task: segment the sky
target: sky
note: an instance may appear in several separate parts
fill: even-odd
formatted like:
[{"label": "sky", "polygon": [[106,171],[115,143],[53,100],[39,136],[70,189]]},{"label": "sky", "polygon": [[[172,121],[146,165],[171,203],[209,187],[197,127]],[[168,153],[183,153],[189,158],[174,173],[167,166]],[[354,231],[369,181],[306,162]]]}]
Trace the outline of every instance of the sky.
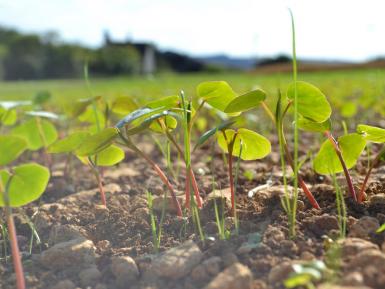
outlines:
[{"label": "sky", "polygon": [[300,58],[361,61],[385,54],[385,1],[377,0],[252,0],[88,0],[0,0],[0,24],[27,32],[45,33],[49,31],[57,31],[63,41],[80,43],[92,47],[101,46],[103,39],[103,31],[108,30],[113,39],[120,40],[150,41],[160,48],[184,52],[194,56],[218,54],[227,54],[233,56],[271,56],[279,54],[291,54],[291,29],[288,8],[292,9],[295,17],[297,41],[297,53]]}]

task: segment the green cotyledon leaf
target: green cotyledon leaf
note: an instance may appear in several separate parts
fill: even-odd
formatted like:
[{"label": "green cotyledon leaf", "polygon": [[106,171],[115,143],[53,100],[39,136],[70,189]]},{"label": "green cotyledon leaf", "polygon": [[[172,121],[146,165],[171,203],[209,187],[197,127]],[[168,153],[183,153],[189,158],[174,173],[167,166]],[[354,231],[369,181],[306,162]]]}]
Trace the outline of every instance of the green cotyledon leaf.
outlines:
[{"label": "green cotyledon leaf", "polygon": [[[309,83],[301,81],[297,81],[297,93],[298,107],[298,111],[301,116],[314,122],[322,123],[323,122],[330,118],[332,110],[330,105],[325,95],[315,86]],[[287,92],[287,96],[290,101],[294,101],[295,93],[295,84],[293,83],[289,85]]]},{"label": "green cotyledon leaf", "polygon": [[[313,166],[316,172],[324,175],[338,173],[343,172],[343,168],[341,164],[333,146],[329,139],[325,140],[316,156],[313,161]],[[359,157],[366,146],[366,142],[364,138],[360,135],[356,133],[345,135],[338,138],[338,142],[343,158],[348,169],[352,168],[356,163]]]},{"label": "green cotyledon leaf", "polygon": [[[227,153],[228,151],[228,145],[234,137],[236,133],[232,155],[235,156],[239,156],[240,152],[241,152],[240,158],[244,160],[252,160],[264,158],[266,156],[271,152],[271,145],[268,139],[261,135],[253,131],[244,128],[240,128],[237,132],[232,129],[228,129],[224,131],[218,133],[218,143],[222,150]],[[240,150],[242,144],[242,152]]]},{"label": "green cotyledon leaf", "polygon": [[[9,205],[12,207],[19,207],[29,203],[39,198],[45,190],[49,180],[50,174],[47,168],[34,163],[17,166],[12,169],[12,173],[6,170],[0,170],[0,177],[5,190],[8,186],[8,191]],[[0,191],[0,207],[5,206],[4,191]]]}]

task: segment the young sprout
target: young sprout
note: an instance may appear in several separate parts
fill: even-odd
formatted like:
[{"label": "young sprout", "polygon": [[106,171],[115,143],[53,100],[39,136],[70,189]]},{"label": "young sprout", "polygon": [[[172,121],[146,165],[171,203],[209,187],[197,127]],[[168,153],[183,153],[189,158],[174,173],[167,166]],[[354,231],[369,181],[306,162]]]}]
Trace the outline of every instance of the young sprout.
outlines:
[{"label": "young sprout", "polygon": [[[50,174],[48,169],[38,164],[31,163],[29,164],[23,164],[7,169],[4,168],[0,170],[0,207],[4,207],[7,221],[8,235],[10,242],[12,256],[16,278],[17,289],[22,289],[26,288],[20,253],[17,240],[16,230],[13,217],[12,208],[20,207],[33,201],[39,198],[47,186]],[[20,156],[22,152],[28,148],[27,142],[22,138],[16,136],[8,135],[0,137],[0,167],[8,165]]]},{"label": "young sprout", "polygon": [[177,216],[182,216],[182,210],[172,185],[166,175],[158,165],[148,156],[136,146],[134,141],[131,138],[132,136],[142,132],[149,128],[158,120],[168,117],[178,118],[179,116],[175,113],[167,109],[167,106],[152,108],[144,107],[131,112],[118,122],[115,126],[118,132],[118,135],[121,141],[120,143],[128,148],[144,159],[154,170],[168,189],[170,193],[177,211]]},{"label": "young sprout", "polygon": [[17,136],[21,137],[25,139],[29,150],[34,151],[41,149],[44,149],[45,163],[47,167],[51,167],[51,160],[48,154],[47,147],[53,143],[57,140],[58,136],[57,130],[53,124],[49,119],[56,119],[57,117],[55,114],[47,112],[36,111],[30,111],[25,114],[32,116],[27,121],[23,122],[11,130],[11,134]]},{"label": "young sprout", "polygon": [[[361,124],[357,126],[357,133],[363,136],[363,137],[367,143],[385,143],[385,129],[377,127],[366,125]],[[361,186],[359,194],[357,198],[359,203],[363,201],[365,197],[365,192],[368,180],[374,167],[380,162],[385,154],[385,147],[384,145],[374,158],[369,167],[367,173],[363,182]]]},{"label": "young sprout", "polygon": [[65,138],[58,141],[49,147],[49,153],[72,153],[91,169],[97,181],[101,197],[102,204],[106,206],[107,204],[104,190],[102,177],[99,170],[99,167],[108,167],[116,164],[123,160],[125,155],[123,150],[117,146],[113,144],[114,140],[117,138],[119,131],[115,128],[107,128],[102,130],[98,133],[92,134],[82,131],[71,134]]}]

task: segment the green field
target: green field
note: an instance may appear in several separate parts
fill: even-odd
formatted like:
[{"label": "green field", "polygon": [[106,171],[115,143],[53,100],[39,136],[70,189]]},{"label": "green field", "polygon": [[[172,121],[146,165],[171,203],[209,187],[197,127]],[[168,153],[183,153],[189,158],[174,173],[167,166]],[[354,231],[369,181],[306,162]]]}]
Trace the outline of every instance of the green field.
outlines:
[{"label": "green field", "polygon": [[[93,94],[111,98],[122,96],[130,96],[142,101],[168,95],[175,95],[182,89],[189,95],[195,95],[195,88],[201,81],[218,80],[225,80],[239,93],[249,90],[254,86],[259,86],[268,92],[270,99],[275,99],[278,89],[285,91],[286,87],[292,78],[291,74],[270,74],[266,75],[247,73],[224,73],[222,74],[185,74],[181,75],[171,74],[158,75],[150,79],[137,77],[99,78],[91,78],[91,83]],[[385,70],[356,70],[352,71],[299,73],[299,79],[311,82],[321,89],[328,97],[336,109],[348,102],[358,104],[365,108],[369,108],[375,104],[377,112],[385,112],[382,100],[384,96],[385,78]],[[60,103],[90,96],[83,79],[75,80],[52,80],[32,81],[0,82],[0,100],[30,99],[37,93],[41,91],[49,91],[53,97],[53,101]]]}]

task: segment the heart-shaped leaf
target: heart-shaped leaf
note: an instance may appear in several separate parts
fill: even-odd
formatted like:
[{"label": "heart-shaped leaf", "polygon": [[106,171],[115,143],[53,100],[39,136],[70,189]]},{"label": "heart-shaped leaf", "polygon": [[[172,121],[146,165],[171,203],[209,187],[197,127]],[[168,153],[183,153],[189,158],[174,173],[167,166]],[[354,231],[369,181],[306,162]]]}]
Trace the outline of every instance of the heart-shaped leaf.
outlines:
[{"label": "heart-shaped leaf", "polygon": [[[235,138],[232,155],[238,157],[240,153],[241,143],[242,145],[242,151],[240,157],[244,160],[251,160],[260,159],[268,155],[271,151],[271,145],[268,139],[261,135],[253,131],[246,129],[242,128],[237,131],[230,129],[228,129],[222,132],[218,132],[218,143],[224,152],[228,153],[228,145],[234,137],[235,133],[237,133]],[[226,139],[224,136],[225,133]]]},{"label": "heart-shaped leaf", "polygon": [[103,150],[111,145],[114,140],[118,135],[119,131],[117,128],[107,128],[97,133],[92,135],[84,139],[83,143],[76,149],[75,154],[79,156],[89,156],[94,155]]},{"label": "heart-shaped leaf", "polygon": [[228,121],[223,122],[217,126],[207,131],[198,139],[197,143],[194,148],[195,151],[196,149],[196,148],[202,145],[210,138],[218,132],[219,132],[227,128],[228,128],[236,122],[237,121],[232,120],[228,120]]},{"label": "heart-shaped leaf", "polygon": [[10,126],[15,124],[17,120],[17,113],[15,109],[10,109],[6,110],[6,109],[0,106],[0,123],[6,126]]},{"label": "heart-shaped leaf", "polygon": [[[173,130],[177,127],[178,123],[177,119],[175,117],[168,115],[162,118],[165,125],[165,127],[169,130]],[[157,121],[153,121],[150,126],[150,129],[154,131],[155,132],[162,133],[164,132],[161,126]]]},{"label": "heart-shaped leaf", "polygon": [[[5,170],[0,171],[0,176],[4,185],[7,184],[11,176],[12,176],[8,187],[8,191],[9,203],[11,207],[19,207],[29,203],[39,198],[45,190],[49,180],[50,175],[48,169],[42,166],[37,164],[32,163],[30,164],[25,164],[12,168],[12,174],[9,171]],[[0,207],[5,206],[4,199],[4,191],[0,191]]]},{"label": "heart-shaped leaf", "polygon": [[305,118],[301,117],[298,120],[298,126],[301,130],[313,132],[321,132],[321,133],[332,130],[331,129],[331,120],[329,119],[324,122],[320,123],[314,122]]},{"label": "heart-shaped leaf", "polygon": [[16,135],[25,139],[30,150],[37,150],[45,146],[48,146],[54,142],[55,142],[58,136],[57,131],[55,127],[52,123],[47,120],[36,118],[34,117],[16,127],[11,131],[12,135]]},{"label": "heart-shaped leaf", "polygon": [[97,154],[96,163],[97,166],[112,166],[120,162],[124,159],[125,155],[124,151],[119,147],[115,145],[111,145]]},{"label": "heart-shaped leaf", "polygon": [[[331,112],[331,107],[326,97],[318,88],[311,84],[306,82],[301,81],[297,81],[297,92],[298,110],[299,114],[306,118],[315,122],[321,123],[325,121],[330,118]],[[294,101],[295,93],[295,85],[293,82],[288,88],[287,92],[287,96],[289,100]]]},{"label": "heart-shaped leaf", "polygon": [[380,128],[378,127],[360,124],[360,125],[357,126],[357,132],[363,136],[365,140],[376,143],[385,143],[385,129]]},{"label": "heart-shaped leaf", "polygon": [[258,89],[251,91],[237,97],[232,100],[227,106],[223,112],[230,113],[244,112],[246,111],[254,108],[260,105],[260,103],[266,99],[266,94],[263,90],[259,89]]},{"label": "heart-shaped leaf", "polygon": [[74,103],[72,102],[68,104],[65,106],[65,110],[66,114],[74,118],[79,116],[86,111],[87,107],[95,101],[95,102],[101,100],[101,96],[97,96],[95,97],[87,98],[83,99],[79,99],[78,101]]},{"label": "heart-shaped leaf", "polygon": [[162,107],[164,109],[168,109],[173,108],[177,106],[179,102],[179,96],[175,96],[175,95],[173,96],[168,96],[160,98],[156,100],[150,102],[146,104],[146,107],[153,108],[158,108]]},{"label": "heart-shaped leaf", "polygon": [[221,111],[224,111],[230,102],[235,98],[236,98],[236,94],[227,82],[223,81],[211,81],[207,82],[204,82],[198,85],[197,90],[197,96],[205,100],[208,104],[217,109]]},{"label": "heart-shaped leaf", "polygon": [[118,97],[112,102],[111,107],[111,111],[118,115],[122,116],[126,115],[131,112],[137,109],[139,107],[138,106],[134,100],[132,98],[128,97]]},{"label": "heart-shaped leaf", "polygon": [[98,122],[100,127],[104,127],[106,122],[106,120],[105,113],[99,109],[97,108],[95,112],[94,109],[92,106],[90,106],[86,108],[86,109],[83,113],[78,116],[78,120],[81,122],[86,123],[97,126],[97,124]]},{"label": "heart-shaped leaf", "polygon": [[3,135],[4,136],[0,136],[0,166],[6,165],[11,162],[18,158],[25,150],[27,148],[27,144],[25,140],[22,138],[17,136]]},{"label": "heart-shaped leaf", "polygon": [[49,146],[48,151],[50,153],[67,153],[72,152],[79,148],[79,147],[87,137],[91,135],[87,132],[80,131],[72,134],[63,139],[57,141],[51,145]]},{"label": "heart-shaped leaf", "polygon": [[[338,173],[343,172],[343,168],[339,160],[335,150],[333,146],[329,140],[325,140],[316,156],[313,161],[313,166],[316,172],[324,175]],[[348,169],[352,168],[356,163],[359,157],[364,149],[366,145],[366,141],[361,135],[354,133],[345,135],[338,138],[339,147],[342,153],[342,156]]]}]

